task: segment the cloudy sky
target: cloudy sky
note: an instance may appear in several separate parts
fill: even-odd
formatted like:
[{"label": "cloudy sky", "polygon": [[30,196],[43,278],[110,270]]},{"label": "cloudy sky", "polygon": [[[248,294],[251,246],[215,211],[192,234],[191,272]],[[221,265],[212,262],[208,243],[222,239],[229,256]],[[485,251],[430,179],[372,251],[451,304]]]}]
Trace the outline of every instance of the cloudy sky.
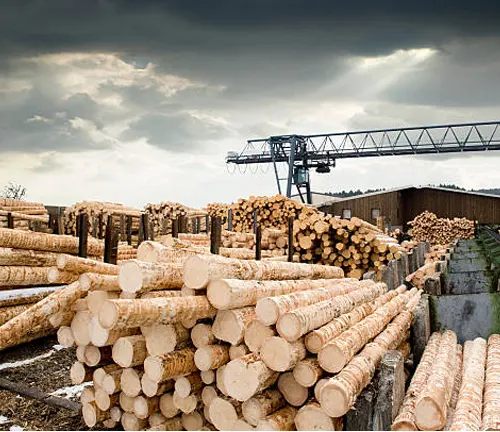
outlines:
[{"label": "cloudy sky", "polygon": [[[10,180],[27,186],[28,199],[56,205],[68,205],[84,199],[108,200],[137,206],[169,199],[197,207],[213,201],[231,202],[241,196],[275,193],[274,173],[267,166],[255,173],[229,173],[224,161],[227,151],[240,150],[248,139],[288,133],[307,134],[461,122],[498,120],[500,111],[500,6],[489,0],[354,1],[292,0],[163,0],[86,0],[2,0],[0,19],[0,188]],[[394,157],[339,161],[330,175],[312,174],[313,190],[320,192],[356,188],[392,187],[411,184],[455,183],[468,188],[500,187],[500,152],[442,158],[430,157]]]}]

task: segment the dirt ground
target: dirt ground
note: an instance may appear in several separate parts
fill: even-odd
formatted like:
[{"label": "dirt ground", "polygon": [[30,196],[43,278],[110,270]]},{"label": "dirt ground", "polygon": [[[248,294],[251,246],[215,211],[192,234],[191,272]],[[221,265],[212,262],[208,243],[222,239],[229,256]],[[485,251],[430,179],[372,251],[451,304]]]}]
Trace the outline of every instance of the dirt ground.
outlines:
[{"label": "dirt ground", "polygon": [[[69,370],[72,364],[76,360],[75,349],[64,349],[57,345],[56,337],[48,337],[0,352],[0,377],[50,393],[62,388],[72,386],[69,376]],[[0,390],[0,416],[6,417],[9,421],[0,424],[0,431],[19,430],[23,429],[28,430],[88,430],[81,418],[81,413],[47,405],[43,402],[21,396],[6,390]],[[6,364],[26,360],[38,356],[46,354],[51,352],[50,356],[38,359],[30,364],[14,367],[5,368]],[[73,396],[73,401],[79,398]]]}]

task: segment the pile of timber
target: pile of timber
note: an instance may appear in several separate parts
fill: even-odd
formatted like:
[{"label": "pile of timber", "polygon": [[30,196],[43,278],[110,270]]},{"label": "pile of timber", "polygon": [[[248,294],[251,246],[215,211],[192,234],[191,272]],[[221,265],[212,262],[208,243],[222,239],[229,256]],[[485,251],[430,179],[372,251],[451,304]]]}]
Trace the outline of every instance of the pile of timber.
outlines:
[{"label": "pile of timber", "polygon": [[419,268],[414,272],[408,275],[405,280],[413,286],[418,288],[423,289],[425,282],[426,278],[434,275],[437,273],[436,266],[436,261],[429,261]]},{"label": "pile of timber", "polygon": [[207,214],[211,217],[220,217],[224,223],[225,221],[226,223],[228,216],[228,212],[231,206],[229,204],[217,203],[209,203],[206,207]]},{"label": "pile of timber", "polygon": [[454,332],[448,330],[443,333],[433,333],[412,379],[399,413],[392,426],[392,430],[500,430],[500,335],[491,335],[487,341],[482,338],[466,341],[463,346],[457,343],[457,338]]},{"label": "pile of timber", "polygon": [[301,215],[308,215],[318,213],[318,210],[313,207],[307,206],[284,196],[279,195],[268,197],[265,196],[259,197],[252,196],[247,199],[240,199],[235,203],[231,205],[232,215],[232,230],[240,232],[253,232],[254,228],[254,219],[256,214],[257,223],[263,228],[268,228],[277,229],[283,232],[288,232],[288,221],[289,217],[297,218]]},{"label": "pile of timber", "polygon": [[244,261],[205,254],[192,254],[189,250],[163,248],[153,263],[133,260],[120,264],[118,277],[101,275],[81,275],[80,284],[88,289],[85,308],[76,313],[70,325],[61,327],[58,332],[59,342],[65,346],[77,345],[77,361],[70,370],[73,383],[93,382],[81,394],[83,420],[90,427],[114,428],[119,422],[125,430],[342,430],[342,418],[352,407],[363,388],[369,384],[382,357],[389,350],[400,349],[408,354],[407,338],[413,317],[412,312],[422,294],[415,289],[408,292],[404,286],[388,293],[385,284],[346,278],[338,267],[271,261]]},{"label": "pile of timber", "polygon": [[198,223],[198,230],[206,231],[205,217],[207,213],[206,211],[188,207],[176,202],[161,202],[159,203],[150,203],[145,206],[145,212],[148,216],[148,219],[152,226],[155,238],[162,235],[172,234],[173,220],[180,218],[185,218],[185,229],[188,232],[194,232],[194,224]]},{"label": "pile of timber", "polygon": [[43,204],[39,203],[35,203],[18,200],[4,198],[0,198],[0,228],[7,228],[9,213],[12,217],[14,222],[14,229],[29,230],[35,223],[37,226],[37,231],[47,231],[48,229],[49,216],[47,211]]},{"label": "pile of timber", "polygon": [[430,247],[430,251],[425,253],[425,261],[426,263],[431,262],[442,260],[444,255],[445,255],[449,252],[450,246],[451,245],[443,245],[439,244],[437,245],[433,245]]},{"label": "pile of timber", "polygon": [[299,255],[299,262],[324,264],[337,266],[343,268],[348,277],[359,279],[365,272],[372,271],[379,272],[391,260],[400,258],[405,249],[393,238],[385,234],[369,223],[358,218],[354,217],[349,220],[340,219],[331,215],[323,215],[319,213],[308,214],[301,214],[293,226],[295,252]]},{"label": "pile of timber", "polygon": [[110,215],[116,216],[113,220],[116,229],[120,229],[121,225],[125,226],[125,218],[132,215],[132,232],[133,240],[137,241],[139,230],[141,210],[131,207],[127,207],[122,204],[117,203],[90,201],[83,201],[66,208],[64,212],[64,226],[66,234],[77,236],[77,222],[79,214],[87,214],[89,221],[89,235],[98,238],[104,238],[108,217]]},{"label": "pile of timber", "polygon": [[413,249],[417,247],[418,243],[417,241],[411,240],[406,240],[402,242],[401,241],[401,246],[405,248],[405,249],[408,253],[413,251]]},{"label": "pile of timber", "polygon": [[455,218],[451,219],[445,218],[438,218],[436,214],[425,210],[412,221],[408,223],[412,227],[409,233],[414,241],[419,242],[423,242],[428,241],[431,245],[440,244],[449,244],[459,239],[469,239],[474,238],[474,222],[465,218]]}]

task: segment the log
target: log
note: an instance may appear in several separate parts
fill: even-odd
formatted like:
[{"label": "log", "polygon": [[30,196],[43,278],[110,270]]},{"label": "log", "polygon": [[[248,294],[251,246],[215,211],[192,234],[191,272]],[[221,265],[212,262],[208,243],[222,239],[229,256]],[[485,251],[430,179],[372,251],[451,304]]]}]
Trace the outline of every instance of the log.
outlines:
[{"label": "log", "polygon": [[195,411],[199,401],[200,395],[198,394],[192,394],[185,398],[181,398],[178,394],[174,392],[173,397],[173,401],[175,406],[183,413],[187,414]]},{"label": "log", "polygon": [[438,351],[441,340],[441,334],[435,331],[431,336],[425,349],[420,362],[416,369],[398,415],[394,421],[391,429],[395,431],[412,430],[418,430],[415,424],[415,407],[416,401],[422,391],[425,387],[429,376],[432,370],[433,363]]},{"label": "log", "polygon": [[58,329],[57,334],[58,343],[65,348],[69,348],[73,346],[75,342],[72,333],[71,328],[67,326],[63,326]]},{"label": "log", "polygon": [[138,327],[156,324],[169,324],[173,322],[179,322],[183,319],[196,319],[211,318],[216,315],[216,310],[212,307],[205,296],[195,296],[191,297],[182,297],[124,300],[109,300],[104,303],[99,314],[99,321],[103,328],[108,329],[130,327]]},{"label": "log", "polygon": [[186,398],[191,394],[200,390],[204,386],[199,373],[194,373],[183,377],[179,377],[175,382],[175,392],[182,398]]},{"label": "log", "polygon": [[160,243],[152,241],[144,241],[139,246],[137,250],[137,258],[139,261],[151,263],[172,263],[183,264],[186,259],[200,252],[196,249],[188,248],[181,249],[173,247],[165,246]]},{"label": "log", "polygon": [[134,336],[129,336],[118,339],[113,346],[112,354],[113,358],[113,361],[122,367],[127,368],[143,364],[148,354],[146,346],[146,342],[144,336],[140,335],[136,335]]},{"label": "log", "polygon": [[109,418],[109,412],[100,410],[96,405],[95,400],[89,403],[82,406],[82,414],[85,424],[90,428],[94,427],[99,423],[103,422]]},{"label": "log", "polygon": [[121,423],[125,431],[136,431],[145,430],[148,424],[147,419],[139,419],[136,415],[132,413],[127,412],[122,415]]},{"label": "log", "polygon": [[313,357],[308,357],[298,362],[293,371],[293,375],[295,379],[301,386],[306,387],[313,387],[316,383],[325,373],[319,364],[317,358]]},{"label": "log", "polygon": [[196,349],[194,357],[194,361],[197,368],[201,371],[205,371],[213,369],[217,369],[225,364],[229,361],[229,348],[224,345],[210,345]]},{"label": "log", "polygon": [[220,279],[237,279],[250,280],[254,279],[267,280],[317,279],[335,279],[343,277],[343,271],[336,267],[283,262],[275,261],[258,261],[250,260],[244,261],[211,255],[202,256],[198,255],[189,258],[184,265],[184,282],[189,288],[196,289],[207,288],[209,281]]},{"label": "log", "polygon": [[72,283],[78,278],[71,273],[59,273],[56,268],[48,267],[9,266],[0,266],[0,287],[34,286],[45,286],[53,284]]},{"label": "log", "polygon": [[255,307],[247,307],[239,309],[218,311],[212,327],[212,332],[217,339],[227,342],[233,345],[237,345],[243,342],[245,328],[248,323],[256,318]]},{"label": "log", "polygon": [[70,375],[71,381],[73,385],[78,385],[91,380],[92,378],[92,370],[84,364],[79,362],[75,362],[70,369]]},{"label": "log", "polygon": [[165,290],[161,291],[151,291],[141,294],[140,297],[141,299],[156,298],[177,297],[181,297],[182,295],[182,289],[181,291],[171,290]]},{"label": "log", "polygon": [[[124,369],[117,369],[106,374],[102,381],[102,389],[109,395],[111,395],[121,391],[121,377]],[[119,419],[114,421],[119,421]]]},{"label": "log", "polygon": [[119,295],[117,292],[103,291],[90,291],[87,296],[87,305],[88,309],[92,315],[98,315],[103,302],[109,299],[117,299]]},{"label": "log", "polygon": [[174,383],[172,380],[160,383],[152,380],[145,374],[141,377],[141,383],[142,391],[147,397],[160,396],[167,392],[174,390]]},{"label": "log", "polygon": [[194,326],[191,331],[191,339],[195,347],[200,348],[212,344],[216,341],[216,337],[213,334],[212,330],[212,326],[208,324],[199,323]]},{"label": "log", "polygon": [[295,292],[312,290],[324,288],[332,288],[338,285],[348,282],[354,282],[354,280],[340,279],[299,280],[248,280],[228,279],[212,280],[208,285],[207,290],[207,296],[212,305],[219,310],[226,310],[239,308],[256,305],[259,300],[268,297],[273,297]]},{"label": "log", "polygon": [[120,288],[118,282],[118,277],[114,275],[106,275],[94,273],[83,273],[79,278],[80,285],[87,291],[115,291],[119,292]]},{"label": "log", "polygon": [[90,322],[89,332],[91,341],[92,344],[98,347],[109,346],[114,345],[116,341],[122,337],[124,337],[136,335],[140,332],[139,328],[121,328],[109,330],[104,328],[100,325],[98,317],[93,316]]},{"label": "log", "polygon": [[416,403],[415,410],[416,425],[421,430],[439,430],[445,425],[447,416],[447,410],[453,387],[457,367],[456,348],[457,338],[454,332],[448,330],[443,334],[441,344],[425,389],[422,392]]},{"label": "log", "polygon": [[209,416],[212,423],[218,430],[225,431],[231,431],[241,412],[241,405],[235,401],[228,398],[224,398],[216,397],[210,404],[208,410]]},{"label": "log", "polygon": [[169,393],[165,394],[160,397],[160,410],[163,415],[168,419],[174,418],[179,413],[179,409],[174,405],[173,400],[173,395]]},{"label": "log", "polygon": [[464,345],[464,358],[462,382],[450,430],[454,431],[459,430],[480,430],[482,425],[482,412],[484,383],[487,346],[487,341],[481,338],[477,338],[473,341],[466,341]]},{"label": "log", "polygon": [[286,431],[294,429],[294,423],[295,417],[297,413],[297,409],[293,407],[288,406],[281,409],[270,415],[264,419],[259,421],[257,425],[256,430],[265,431]]},{"label": "log", "polygon": [[306,349],[302,340],[298,340],[294,342],[289,342],[282,338],[278,337],[271,337],[265,341],[261,348],[260,355],[262,360],[266,365],[269,368],[275,371],[282,372],[293,369],[297,364],[298,362],[306,357]]},{"label": "log", "polygon": [[194,360],[195,352],[195,348],[188,347],[162,356],[152,357],[147,357],[144,362],[144,369],[149,378],[158,382],[162,382],[170,379],[176,376],[192,373],[197,370]]},{"label": "log", "polygon": [[258,301],[256,307],[256,312],[259,319],[266,325],[272,325],[276,323],[281,316],[290,311],[301,307],[305,307],[310,305],[364,288],[369,288],[375,286],[374,281],[362,281],[342,280],[342,282],[329,289],[319,289],[294,293],[273,297],[264,298]]},{"label": "log", "polygon": [[57,257],[56,265],[58,269],[79,274],[88,273],[86,272],[112,275],[118,275],[118,266],[91,259],[78,257],[66,254],[62,254]]},{"label": "log", "polygon": [[207,406],[217,397],[218,397],[218,393],[215,387],[211,386],[204,386],[201,393],[202,402]]},{"label": "log", "polygon": [[92,316],[90,311],[78,311],[75,315],[71,324],[71,328],[73,336],[77,345],[82,346],[88,345],[90,342],[90,334],[89,329],[90,323]]},{"label": "log", "polygon": [[[12,248],[64,253],[77,255],[79,243],[78,238],[71,236],[66,236],[42,233],[30,231],[23,231],[0,228],[0,247],[8,247]],[[88,239],[87,251],[89,255],[98,256],[102,256],[104,249],[103,243],[91,238]]]},{"label": "log", "polygon": [[490,336],[488,340],[488,345],[486,369],[486,374],[484,392],[483,410],[482,429],[485,430],[500,430],[500,412],[498,409],[498,401],[500,398],[500,378],[500,335],[496,334]]},{"label": "log", "polygon": [[177,417],[166,420],[165,422],[146,430],[153,431],[175,431],[182,430],[182,418],[180,417]]},{"label": "log", "polygon": [[100,388],[102,388],[104,380],[107,375],[108,374],[120,369],[122,369],[117,365],[112,363],[98,368],[94,370],[92,377],[95,389]]},{"label": "log", "polygon": [[276,382],[279,374],[267,367],[265,363],[256,355],[252,353],[240,358],[230,361],[226,366],[224,373],[224,386],[229,396],[239,401],[244,401],[249,399],[256,394],[268,388]]},{"label": "log", "polygon": [[145,372],[140,367],[136,369],[132,368],[127,368],[123,370],[120,379],[120,386],[123,393],[132,398],[134,398],[140,395],[142,388],[142,383],[141,379]]},{"label": "log", "polygon": [[277,330],[281,337],[289,341],[294,341],[309,332],[324,325],[343,314],[352,311],[356,306],[373,300],[384,293],[388,288],[383,284],[376,284],[370,287],[364,288],[314,304],[288,312],[280,316],[276,326]]},{"label": "log", "polygon": [[122,411],[119,406],[115,406],[110,409],[110,417],[113,421],[118,422],[120,422],[121,421]]},{"label": "log", "polygon": [[457,344],[457,359],[458,365],[457,370],[460,372],[456,374],[453,386],[453,389],[448,407],[447,420],[443,430],[450,430],[453,420],[454,415],[458,400],[460,390],[462,382],[463,362],[463,349],[461,344]]},{"label": "log", "polygon": [[313,400],[309,402],[298,410],[295,419],[295,426],[298,431],[320,430],[327,431],[341,431],[343,426],[342,418],[333,418],[328,416],[321,408],[320,404]]},{"label": "log", "polygon": [[147,263],[136,260],[129,260],[120,263],[119,268],[118,280],[120,287],[124,292],[139,293],[161,289],[180,289],[183,285],[183,269],[182,265],[165,263],[161,264]]},{"label": "log", "polygon": [[103,411],[109,411],[111,407],[115,405],[119,401],[119,397],[117,394],[113,395],[109,395],[101,388],[95,389],[95,403],[98,408]]},{"label": "log", "polygon": [[278,388],[280,392],[283,396],[288,404],[295,407],[299,407],[303,405],[307,400],[309,396],[308,388],[302,386],[296,381],[291,372],[287,372],[282,374],[281,374],[278,380]]},{"label": "log", "polygon": [[158,396],[147,398],[141,396],[137,396],[134,400],[134,414],[140,419],[146,419],[155,413],[159,412],[159,398]]},{"label": "log", "polygon": [[95,400],[95,394],[93,386],[83,387],[80,397],[80,401],[82,405],[84,405],[91,402]]},{"label": "log", "polygon": [[259,354],[262,346],[265,340],[276,335],[276,333],[273,328],[264,324],[260,320],[256,319],[249,322],[246,327],[244,334],[244,343],[249,349],[252,353]]},{"label": "log", "polygon": [[230,360],[233,360],[244,356],[250,353],[246,345],[242,344],[240,345],[234,345],[229,348],[229,356]]},{"label": "log", "polygon": [[0,266],[19,266],[42,267],[52,267],[56,265],[59,254],[51,252],[42,252],[34,250],[19,249],[0,247]]},{"label": "log", "polygon": [[204,384],[209,385],[215,382],[215,373],[213,370],[209,370],[207,371],[201,371],[200,374],[202,380]]},{"label": "log", "polygon": [[28,310],[31,306],[30,304],[26,305],[22,305],[12,306],[1,307],[0,310],[0,325],[4,324],[13,318],[17,317],[18,316]]},{"label": "log", "polygon": [[216,370],[216,375],[215,379],[216,385],[220,392],[225,396],[229,396],[228,392],[225,386],[225,373],[226,365],[223,365]]},{"label": "log", "polygon": [[284,407],[286,403],[280,392],[274,389],[269,389],[243,402],[242,407],[242,413],[246,421],[253,426],[257,426],[258,422],[278,410]]},{"label": "log", "polygon": [[84,352],[85,360],[85,364],[90,367],[94,367],[103,364],[111,362],[112,356],[111,347],[107,347],[99,348],[88,344],[85,348],[85,354]]},{"label": "log", "polygon": [[205,422],[203,416],[199,413],[195,411],[195,412],[187,414],[183,413],[181,417],[182,427],[186,430],[191,431],[195,431],[200,430],[203,426]]},{"label": "log", "polygon": [[52,286],[50,287],[39,287],[33,288],[17,289],[5,291],[0,291],[0,308],[10,307],[14,306],[23,305],[30,305],[38,302],[52,293],[62,288],[58,286]]},{"label": "log", "polygon": [[133,413],[134,407],[134,398],[132,397],[127,396],[124,392],[120,392],[122,393],[119,393],[119,403],[121,408],[124,412]]},{"label": "log", "polygon": [[141,330],[145,338],[148,353],[152,356],[158,356],[170,353],[175,350],[176,346],[182,344],[190,339],[190,331],[178,324],[172,325],[157,324],[151,326],[143,327]]}]

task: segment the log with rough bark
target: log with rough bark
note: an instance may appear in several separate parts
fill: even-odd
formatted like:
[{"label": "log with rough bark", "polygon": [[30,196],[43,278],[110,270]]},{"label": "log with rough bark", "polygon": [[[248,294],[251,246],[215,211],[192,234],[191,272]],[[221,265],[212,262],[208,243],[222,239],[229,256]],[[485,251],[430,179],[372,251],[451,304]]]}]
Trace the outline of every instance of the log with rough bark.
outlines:
[{"label": "log with rough bark", "polygon": [[227,310],[218,311],[212,327],[212,332],[217,339],[227,342],[233,345],[237,345],[243,342],[245,328],[248,323],[256,318],[255,307],[247,307],[239,309]]},{"label": "log with rough bark", "polygon": [[343,426],[342,418],[333,418],[327,415],[322,409],[319,403],[314,400],[312,400],[298,410],[294,421],[297,430],[300,431],[318,430],[331,431],[341,431]]},{"label": "log with rough bark", "polygon": [[180,397],[185,398],[191,394],[199,391],[203,387],[203,383],[199,372],[198,372],[182,377],[178,378],[175,382],[175,391]]},{"label": "log with rough bark", "polygon": [[162,382],[179,375],[188,374],[198,371],[194,360],[195,352],[194,348],[189,347],[172,352],[163,356],[147,357],[144,362],[144,368],[145,372],[150,379],[158,382]]},{"label": "log with rough bark", "polygon": [[500,412],[499,408],[500,394],[500,335],[496,334],[490,336],[488,340],[487,360],[486,367],[486,373],[484,391],[482,429],[485,430],[500,430]]},{"label": "log with rough bark", "polygon": [[91,259],[78,257],[66,254],[62,254],[57,257],[56,265],[58,269],[78,274],[87,273],[87,272],[111,275],[118,275],[118,266],[98,261]]},{"label": "log with rough bark", "polygon": [[58,284],[71,283],[78,279],[78,276],[72,273],[66,272],[59,272],[56,268],[50,267],[9,266],[0,266],[0,290],[3,287],[30,286],[45,286],[53,284]]},{"label": "log with rough bark", "polygon": [[155,324],[155,325],[143,327],[141,329],[142,333],[145,338],[148,354],[153,356],[167,354],[175,350],[176,347],[184,343],[190,339],[190,331],[179,324],[172,325],[168,324]]},{"label": "log with rough bark", "polygon": [[294,423],[296,414],[297,414],[297,409],[291,406],[287,406],[279,410],[268,416],[264,419],[260,420],[257,425],[256,430],[267,431],[280,431],[293,430],[295,425]]},{"label": "log with rough bark", "polygon": [[457,370],[457,361],[456,350],[457,338],[455,333],[448,330],[443,335],[439,350],[426,386],[416,401],[415,412],[416,425],[421,430],[439,430],[445,425],[447,417],[447,411]]},{"label": "log with rough bark", "polygon": [[342,295],[308,306],[291,311],[283,315],[281,315],[276,325],[277,330],[281,337],[289,341],[294,341],[309,332],[326,324],[341,315],[350,311],[361,304],[371,301],[385,292],[388,288],[383,284],[374,284],[373,286],[356,290],[347,294]]},{"label": "log with rough bark", "polygon": [[184,265],[184,282],[189,288],[196,289],[201,289],[207,287],[210,281],[219,279],[230,278],[248,280],[256,279],[265,280],[319,279],[335,279],[343,277],[343,271],[336,267],[274,261],[259,261],[249,260],[245,261],[221,257],[216,255],[199,255],[189,258]]},{"label": "log with rough bark", "polygon": [[448,407],[447,419],[443,430],[450,430],[452,424],[455,411],[457,404],[461,386],[462,382],[463,366],[463,359],[464,361],[463,350],[464,352],[462,345],[457,344],[457,371],[460,372],[456,374],[453,386],[453,388]]},{"label": "log with rough bark", "polygon": [[79,276],[79,281],[81,286],[88,291],[115,291],[119,292],[120,288],[118,282],[118,277],[115,275],[108,275],[93,273],[85,273]]},{"label": "log with rough bark", "polygon": [[229,350],[228,346],[222,345],[209,345],[197,349],[194,358],[195,363],[197,368],[201,371],[214,370],[219,368],[225,364],[229,361]]},{"label": "log with rough bark", "polygon": [[183,285],[183,268],[181,264],[158,263],[147,263],[136,260],[123,261],[119,266],[119,272],[118,279],[120,288],[125,292],[138,293],[160,289],[180,289]]},{"label": "log with rough bark", "polygon": [[[30,231],[23,231],[0,228],[0,247],[34,250],[51,252],[66,253],[75,255],[78,254],[79,243],[78,238],[71,236],[65,236],[52,234],[48,234]],[[88,238],[87,253],[93,256],[102,256],[104,249],[103,243],[94,239]]]},{"label": "log with rough bark", "polygon": [[403,402],[398,414],[392,425],[392,430],[417,430],[415,423],[415,407],[416,401],[425,387],[430,374],[431,374],[433,362],[438,352],[441,341],[441,334],[436,332],[431,335],[418,366],[415,371]]},{"label": "log with rough bark", "polygon": [[15,306],[9,306],[1,307],[0,310],[0,325],[4,324],[13,318],[19,315],[27,310],[32,306],[30,305],[17,305]]},{"label": "log with rough bark", "polygon": [[140,335],[121,337],[114,344],[112,353],[114,362],[124,368],[134,367],[143,364],[145,359],[147,356],[146,342],[144,336]]},{"label": "log with rough bark", "polygon": [[196,319],[211,318],[215,316],[216,311],[210,304],[205,296],[193,296],[191,297],[183,297],[140,299],[126,300],[122,299],[114,300],[107,300],[100,309],[99,316],[99,321],[103,328],[108,329],[113,329],[129,327],[137,327],[158,324],[168,324],[178,322],[184,319]]},{"label": "log with rough bark", "polygon": [[271,414],[284,407],[286,403],[280,392],[275,389],[269,389],[243,402],[242,407],[242,413],[246,421],[253,426],[257,426],[258,422]]},{"label": "log with rough bark", "polygon": [[1,247],[0,250],[0,266],[8,266],[12,265],[17,266],[46,267],[56,266],[58,256],[60,255],[58,253],[24,249],[20,249]]}]

